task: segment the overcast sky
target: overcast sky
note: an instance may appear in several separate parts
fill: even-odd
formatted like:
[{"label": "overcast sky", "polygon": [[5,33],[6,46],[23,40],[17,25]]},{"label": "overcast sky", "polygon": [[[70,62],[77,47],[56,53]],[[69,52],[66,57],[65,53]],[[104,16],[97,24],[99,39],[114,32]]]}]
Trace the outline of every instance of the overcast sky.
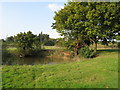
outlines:
[{"label": "overcast sky", "polygon": [[54,21],[53,19],[54,15],[54,11],[60,10],[60,9],[64,7],[64,3],[66,2],[4,2],[0,3],[0,26],[1,24],[0,29],[0,38],[4,38],[4,40],[7,36],[11,36],[16,34],[20,32],[26,32],[30,30],[31,31],[35,34],[40,34],[38,33],[43,32],[45,34],[49,34],[51,38],[58,38],[59,36],[59,34],[55,31],[57,30],[52,30],[51,26]]}]

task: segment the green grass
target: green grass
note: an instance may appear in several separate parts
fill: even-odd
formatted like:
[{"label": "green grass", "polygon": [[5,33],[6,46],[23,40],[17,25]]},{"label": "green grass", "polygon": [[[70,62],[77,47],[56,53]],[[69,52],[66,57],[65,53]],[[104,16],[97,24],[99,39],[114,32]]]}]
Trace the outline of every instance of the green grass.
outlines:
[{"label": "green grass", "polygon": [[5,66],[7,65],[2,66],[2,80],[3,78],[2,87],[5,88],[117,88],[118,86],[118,52],[99,51],[99,56],[93,59],[81,60],[74,62],[66,63],[62,64],[44,65],[23,65]]},{"label": "green grass", "polygon": [[64,49],[64,47],[52,46],[43,46],[42,45],[43,49],[56,50]]},{"label": "green grass", "polygon": [[[55,49],[59,50],[57,49],[63,49],[63,47],[51,46],[42,46],[42,49],[46,49],[57,50]],[[12,51],[14,51],[18,49],[15,47],[10,47],[8,48],[7,49],[7,50]]]},{"label": "green grass", "polygon": [[[100,44],[97,44],[97,48],[100,49],[118,49],[118,45],[117,44],[113,44],[109,43],[108,46]],[[94,45],[89,46],[92,48],[93,48],[96,46]]]}]

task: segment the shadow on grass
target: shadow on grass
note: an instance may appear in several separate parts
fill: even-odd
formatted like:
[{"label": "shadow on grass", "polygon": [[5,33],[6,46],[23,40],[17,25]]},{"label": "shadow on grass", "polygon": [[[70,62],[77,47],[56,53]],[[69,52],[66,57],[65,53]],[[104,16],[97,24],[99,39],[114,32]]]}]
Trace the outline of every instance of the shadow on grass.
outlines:
[{"label": "shadow on grass", "polygon": [[120,52],[120,49],[104,49],[100,50],[97,50],[97,52],[104,52],[102,51],[109,52]]}]

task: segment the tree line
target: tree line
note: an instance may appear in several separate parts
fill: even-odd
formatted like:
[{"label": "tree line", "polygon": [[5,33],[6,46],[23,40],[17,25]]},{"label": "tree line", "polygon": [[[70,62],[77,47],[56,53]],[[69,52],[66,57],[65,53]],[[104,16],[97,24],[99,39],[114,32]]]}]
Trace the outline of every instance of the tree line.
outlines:
[{"label": "tree line", "polygon": [[48,34],[43,34],[42,32],[37,35],[34,34],[30,31],[26,32],[21,32],[16,35],[5,38],[7,39],[5,40],[2,39],[3,42],[7,44],[8,47],[16,47],[18,51],[19,55],[23,56],[21,57],[29,55],[33,55],[37,53],[37,51],[41,50],[41,46],[54,46],[56,41],[56,39],[54,39],[50,38]]}]

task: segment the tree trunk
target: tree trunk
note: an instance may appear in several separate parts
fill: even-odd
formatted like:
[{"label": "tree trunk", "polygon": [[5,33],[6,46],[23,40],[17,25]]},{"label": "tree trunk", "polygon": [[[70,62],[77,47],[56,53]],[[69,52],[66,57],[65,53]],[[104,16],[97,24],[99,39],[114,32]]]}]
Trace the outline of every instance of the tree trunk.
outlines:
[{"label": "tree trunk", "polygon": [[97,40],[94,40],[90,38],[91,42],[92,40],[94,45],[95,45],[94,50],[97,51]]},{"label": "tree trunk", "polygon": [[95,51],[97,51],[97,42],[95,42]]},{"label": "tree trunk", "polygon": [[78,42],[78,38],[75,43],[74,54],[76,57],[78,54],[78,49],[79,45]]}]

